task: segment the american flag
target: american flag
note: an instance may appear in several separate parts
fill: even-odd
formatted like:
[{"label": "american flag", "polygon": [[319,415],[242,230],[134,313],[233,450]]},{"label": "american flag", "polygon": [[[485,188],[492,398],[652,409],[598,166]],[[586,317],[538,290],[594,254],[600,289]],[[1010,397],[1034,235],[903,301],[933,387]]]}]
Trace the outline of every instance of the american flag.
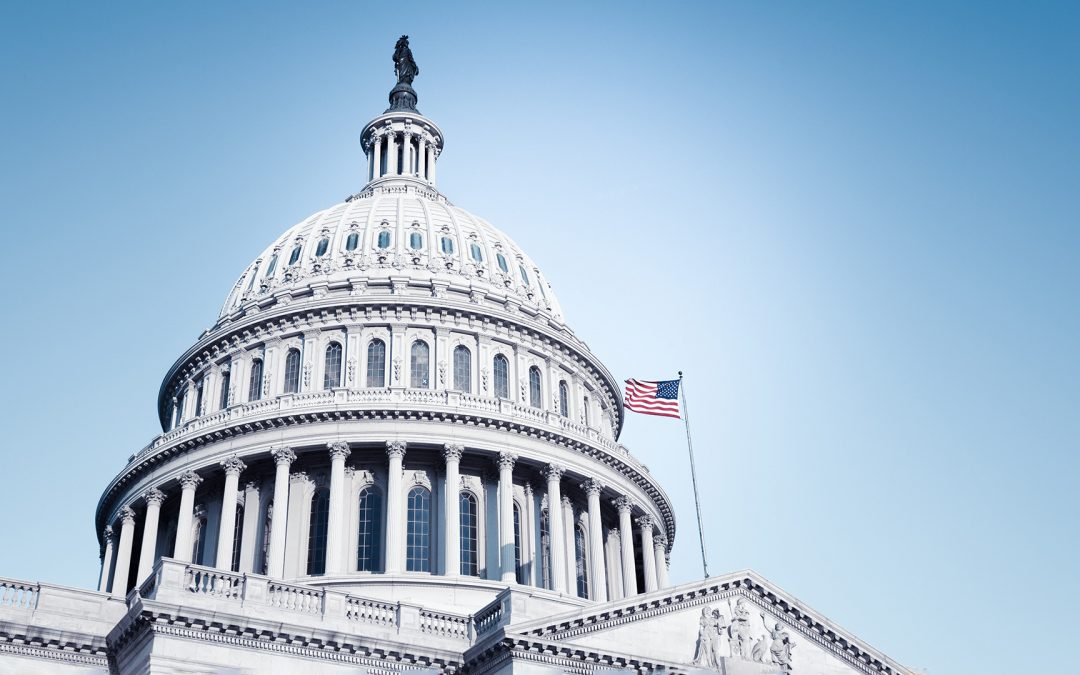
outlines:
[{"label": "american flag", "polygon": [[633,379],[626,380],[625,401],[626,408],[635,412],[654,415],[680,418],[679,395],[680,380],[654,381],[645,381]]}]

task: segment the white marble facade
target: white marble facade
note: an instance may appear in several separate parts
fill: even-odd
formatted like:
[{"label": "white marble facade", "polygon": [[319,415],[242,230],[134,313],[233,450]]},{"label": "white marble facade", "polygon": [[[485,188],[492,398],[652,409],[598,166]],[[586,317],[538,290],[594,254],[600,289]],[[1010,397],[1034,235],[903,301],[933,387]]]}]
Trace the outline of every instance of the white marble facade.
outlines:
[{"label": "white marble facade", "polygon": [[169,370],[157,399],[162,434],[133,455],[102,494],[96,513],[103,566],[96,591],[0,579],[0,673],[391,672],[418,669],[479,673],[713,670],[726,673],[909,673],[750,571],[672,587],[666,559],[675,540],[675,518],[666,493],[619,439],[624,413],[619,384],[565,323],[557,298],[539,267],[505,234],[446,200],[436,187],[435,168],[445,140],[438,126],[412,109],[379,114],[362,132],[368,183],[358,194],[305,220],[275,239],[240,275],[212,327]]}]

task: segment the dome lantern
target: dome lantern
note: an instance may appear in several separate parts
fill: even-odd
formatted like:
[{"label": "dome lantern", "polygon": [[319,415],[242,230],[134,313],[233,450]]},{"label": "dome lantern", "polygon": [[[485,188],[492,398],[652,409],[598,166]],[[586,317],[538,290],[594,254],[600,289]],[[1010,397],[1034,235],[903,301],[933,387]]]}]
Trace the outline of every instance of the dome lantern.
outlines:
[{"label": "dome lantern", "polygon": [[413,79],[420,73],[408,44],[408,36],[402,36],[397,43],[393,57],[397,82],[389,95],[390,107],[366,125],[361,136],[361,142],[367,158],[367,179],[369,184],[385,179],[390,180],[412,179],[428,185],[435,185],[435,166],[443,147],[442,131],[432,121],[421,115],[416,107],[418,96],[412,86]]}]

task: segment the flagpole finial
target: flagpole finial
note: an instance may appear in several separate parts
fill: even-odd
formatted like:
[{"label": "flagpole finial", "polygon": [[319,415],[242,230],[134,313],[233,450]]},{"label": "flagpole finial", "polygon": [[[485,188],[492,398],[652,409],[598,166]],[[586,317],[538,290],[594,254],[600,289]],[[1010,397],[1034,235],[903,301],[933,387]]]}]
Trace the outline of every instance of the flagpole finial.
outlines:
[{"label": "flagpole finial", "polygon": [[683,379],[683,371],[679,370],[678,373],[680,380]]}]

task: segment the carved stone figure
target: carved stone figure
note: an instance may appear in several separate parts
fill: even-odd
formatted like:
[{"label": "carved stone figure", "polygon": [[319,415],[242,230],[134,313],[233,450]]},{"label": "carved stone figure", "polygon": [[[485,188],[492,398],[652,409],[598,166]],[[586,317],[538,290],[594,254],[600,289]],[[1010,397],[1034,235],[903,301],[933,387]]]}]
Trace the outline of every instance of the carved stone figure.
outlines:
[{"label": "carved stone figure", "polygon": [[750,624],[751,616],[750,611],[746,604],[745,599],[739,598],[736,603],[731,609],[732,615],[732,620],[729,628],[729,632],[732,657],[748,661],[752,660],[752,647],[753,637]]},{"label": "carved stone figure", "polygon": [[419,71],[412,54],[409,44],[409,36],[403,35],[398,40],[396,44],[393,59],[395,66],[395,73],[398,79],[398,83],[402,83],[411,85],[414,79],[419,73]]},{"label": "carved stone figure", "polygon": [[775,623],[774,628],[769,629],[763,612],[761,618],[770,639],[769,652],[772,664],[781,666],[782,672],[790,672],[792,664],[792,654],[795,644],[789,633],[781,623]]},{"label": "carved stone figure", "polygon": [[713,610],[706,606],[702,611],[699,621],[699,632],[697,640],[693,664],[715,670],[719,670],[719,662],[717,658],[717,642],[719,634],[719,627]]}]

